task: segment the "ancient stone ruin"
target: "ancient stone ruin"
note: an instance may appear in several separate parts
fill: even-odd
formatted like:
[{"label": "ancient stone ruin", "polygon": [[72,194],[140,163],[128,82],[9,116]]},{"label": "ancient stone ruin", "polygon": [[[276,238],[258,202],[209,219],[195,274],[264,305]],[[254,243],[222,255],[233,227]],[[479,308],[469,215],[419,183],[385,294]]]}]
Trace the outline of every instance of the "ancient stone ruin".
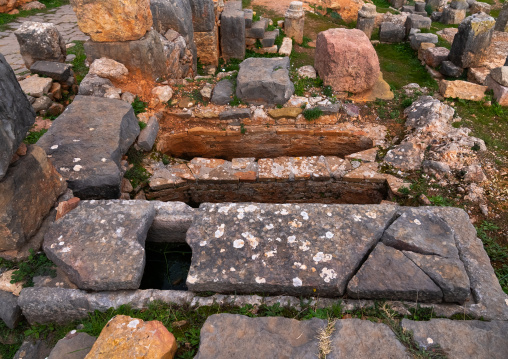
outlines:
[{"label": "ancient stone ruin", "polygon": [[0,44],[0,89],[0,358],[391,358],[508,358],[508,248],[506,244],[506,205],[508,90],[508,6],[463,0],[394,1],[370,3],[359,0],[287,1],[277,3],[212,0],[71,0],[69,4],[39,13],[12,10],[30,1],[0,1],[0,12],[8,12],[13,20]]}]

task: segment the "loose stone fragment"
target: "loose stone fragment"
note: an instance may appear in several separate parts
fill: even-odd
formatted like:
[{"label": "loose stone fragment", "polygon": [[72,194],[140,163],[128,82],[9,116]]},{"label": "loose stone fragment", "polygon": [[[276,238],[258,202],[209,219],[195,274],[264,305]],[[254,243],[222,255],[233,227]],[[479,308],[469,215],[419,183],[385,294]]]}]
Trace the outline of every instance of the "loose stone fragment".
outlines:
[{"label": "loose stone fragment", "polygon": [[49,258],[59,266],[80,289],[100,291],[105,290],[137,289],[140,284],[145,264],[144,246],[148,231],[155,215],[155,209],[150,202],[140,201],[81,201],[78,207],[59,220],[55,222],[45,236],[43,247]]},{"label": "loose stone fragment", "polygon": [[192,226],[187,233],[187,243],[193,248],[193,260],[186,283],[191,291],[204,291],[248,293],[255,291],[278,294],[338,296],[343,294],[347,283],[369,250],[377,241],[396,211],[388,206],[378,206],[367,209],[363,206],[347,205],[342,206],[310,204],[301,205],[247,204],[226,203],[222,204],[202,204]]},{"label": "loose stone fragment", "polygon": [[485,93],[488,87],[472,83],[465,81],[457,80],[453,81],[441,80],[439,84],[439,89],[442,96],[446,98],[456,98],[475,101],[481,101],[485,97]]},{"label": "loose stone fragment", "polygon": [[68,80],[71,75],[71,65],[63,63],[51,61],[37,61],[31,66],[30,71],[35,74],[39,74],[40,75],[49,77],[55,81],[64,82]]}]

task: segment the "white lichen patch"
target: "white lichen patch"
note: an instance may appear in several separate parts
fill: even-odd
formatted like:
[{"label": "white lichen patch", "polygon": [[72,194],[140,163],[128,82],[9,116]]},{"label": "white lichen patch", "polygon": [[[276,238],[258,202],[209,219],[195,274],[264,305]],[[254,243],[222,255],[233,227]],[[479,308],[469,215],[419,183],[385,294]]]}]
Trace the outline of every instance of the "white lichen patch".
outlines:
[{"label": "white lichen patch", "polygon": [[306,251],[307,251],[311,248],[309,247],[311,243],[308,241],[302,241],[302,245],[299,246],[299,249],[305,252]]},{"label": "white lichen patch", "polygon": [[257,277],[255,279],[256,283],[261,284],[266,283],[266,279],[265,278]]},{"label": "white lichen patch", "polygon": [[332,213],[330,212],[325,213],[327,214],[327,216],[331,217],[332,215]]},{"label": "white lichen patch", "polygon": [[300,228],[302,225],[302,223],[295,219],[295,220],[288,222],[289,225],[295,228]]},{"label": "white lichen patch", "polygon": [[58,149],[59,146],[58,145],[54,145],[50,147],[51,150],[55,150]]},{"label": "white lichen patch", "polygon": [[74,158],[73,161],[75,163],[81,161],[81,158]]},{"label": "white lichen patch", "polygon": [[200,241],[200,246],[206,246],[207,245],[207,241]]},{"label": "white lichen patch", "polygon": [[250,204],[252,205],[247,205],[249,206],[245,207],[244,211],[245,209],[245,212],[253,212],[258,209],[258,207],[254,205]]},{"label": "white lichen patch", "polygon": [[433,344],[434,342],[432,338],[428,337],[427,339],[427,343],[429,344]]},{"label": "white lichen patch", "polygon": [[195,275],[188,275],[187,279],[187,283],[193,284],[197,282],[198,277]]},{"label": "white lichen patch", "polygon": [[309,218],[308,213],[304,211],[303,211],[300,213],[302,217],[304,220],[308,220]]},{"label": "white lichen patch", "polygon": [[332,269],[329,269],[325,267],[326,268],[323,268],[320,274],[320,277],[325,281],[323,282],[329,283],[331,280],[336,278],[337,276],[336,272]]},{"label": "white lichen patch", "polygon": [[233,247],[239,249],[239,248],[243,248],[245,243],[242,239],[236,239],[233,243]]},{"label": "white lichen patch", "polygon": [[252,249],[256,249],[259,243],[256,237],[250,233],[249,232],[246,232],[242,233],[242,235],[248,242]]},{"label": "white lichen patch", "polygon": [[365,215],[370,218],[375,219],[376,219],[377,216],[375,212],[368,211],[370,212],[366,212]]},{"label": "white lichen patch", "polygon": [[252,255],[251,259],[252,257],[252,260],[256,260],[259,256],[259,254],[254,254],[256,255]]},{"label": "white lichen patch", "polygon": [[274,225],[270,223],[271,224],[266,225],[265,228],[266,230],[270,230],[274,228]]},{"label": "white lichen patch", "polygon": [[230,270],[231,272],[235,272],[237,270],[233,267],[231,267]]},{"label": "white lichen patch", "polygon": [[307,269],[307,266],[299,262],[294,262],[294,266],[298,268],[299,269],[303,270]]},{"label": "white lichen patch", "polygon": [[282,209],[280,212],[281,215],[288,215],[289,213],[286,209]]},{"label": "white lichen patch", "polygon": [[220,253],[222,253],[226,251],[223,247],[221,250],[220,248]]},{"label": "white lichen patch", "polygon": [[332,239],[334,237],[334,233],[333,233],[329,231],[327,232],[326,232],[325,236],[327,237],[325,238]]},{"label": "white lichen patch", "polygon": [[225,214],[227,215],[231,207],[230,205],[227,205],[219,207],[218,212],[218,213]]},{"label": "white lichen patch", "polygon": [[61,252],[66,253],[70,252],[70,247],[65,247],[61,249]]},{"label": "white lichen patch", "polygon": [[414,221],[413,222],[418,225],[421,225],[421,223],[418,219],[414,219]]},{"label": "white lichen patch", "polygon": [[127,327],[132,328],[136,328],[137,326],[140,322],[138,319],[133,319],[135,320],[130,321],[128,325],[127,326]]},{"label": "white lichen patch", "polygon": [[265,252],[264,256],[265,254],[265,257],[269,257],[267,258],[271,257],[276,256],[274,255],[278,252],[277,251],[276,249],[271,251]]},{"label": "white lichen patch", "polygon": [[243,219],[244,217],[244,213],[242,212],[240,212],[237,216],[238,219]]},{"label": "white lichen patch", "polygon": [[226,224],[221,224],[217,229],[215,233],[215,238],[220,238],[224,235],[225,225]]},{"label": "white lichen patch", "polygon": [[357,215],[353,215],[353,218],[355,222],[357,222],[361,221],[361,216]]},{"label": "white lichen patch", "polygon": [[303,284],[301,279],[297,277],[296,277],[294,278],[293,279],[293,286],[296,287],[301,287],[302,285]]},{"label": "white lichen patch", "polygon": [[289,236],[287,240],[288,243],[291,244],[296,243],[296,237],[294,236]]},{"label": "white lichen patch", "polygon": [[330,254],[325,254],[322,252],[318,252],[313,258],[313,259],[316,263],[316,264],[320,262],[327,262],[331,260],[332,259],[332,255]]},{"label": "white lichen patch", "polygon": [[83,167],[80,165],[75,165],[73,168],[74,171],[79,172]]}]

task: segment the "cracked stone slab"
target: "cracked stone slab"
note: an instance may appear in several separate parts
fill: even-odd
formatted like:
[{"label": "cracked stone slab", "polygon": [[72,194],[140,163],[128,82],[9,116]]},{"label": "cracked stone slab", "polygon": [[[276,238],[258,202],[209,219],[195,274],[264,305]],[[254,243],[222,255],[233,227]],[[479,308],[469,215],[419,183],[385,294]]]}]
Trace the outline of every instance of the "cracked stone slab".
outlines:
[{"label": "cracked stone slab", "polygon": [[206,203],[200,206],[186,239],[193,252],[192,262],[186,285],[193,291],[212,291],[220,293],[244,293],[261,292],[269,294],[316,295],[334,297],[343,296],[347,284],[367,254],[377,242],[395,214],[395,208],[391,206],[327,205],[316,204],[294,205],[238,203],[212,204]]},{"label": "cracked stone slab", "polygon": [[495,321],[489,322],[473,320],[471,321],[466,321],[442,319],[432,319],[429,321],[414,321],[403,319],[401,324],[403,329],[413,331],[415,341],[422,347],[430,348],[438,344],[446,353],[446,357],[450,359],[477,358],[504,359],[508,357],[508,322],[504,321]]},{"label": "cracked stone slab", "polygon": [[47,133],[42,136],[38,143],[48,154],[57,170],[67,181],[76,196],[82,199],[119,198],[120,194],[120,185],[123,175],[120,166],[120,160],[134,142],[140,131],[139,125],[131,105],[123,101],[89,96],[77,96],[72,104],[53,123]]},{"label": "cracked stone slab", "polygon": [[365,262],[349,283],[347,289],[348,297],[355,299],[380,299],[403,300],[423,302],[441,302],[443,297],[441,289],[412,261],[408,258],[400,251],[384,245],[383,243],[379,243],[374,249]]},{"label": "cracked stone slab", "polygon": [[105,290],[138,289],[141,281],[145,264],[145,253],[144,246],[148,231],[155,216],[156,211],[152,203],[146,201],[98,200],[81,201],[77,208],[73,210],[54,223],[44,238],[43,248],[48,257],[67,274],[71,281],[81,289],[100,291]]}]

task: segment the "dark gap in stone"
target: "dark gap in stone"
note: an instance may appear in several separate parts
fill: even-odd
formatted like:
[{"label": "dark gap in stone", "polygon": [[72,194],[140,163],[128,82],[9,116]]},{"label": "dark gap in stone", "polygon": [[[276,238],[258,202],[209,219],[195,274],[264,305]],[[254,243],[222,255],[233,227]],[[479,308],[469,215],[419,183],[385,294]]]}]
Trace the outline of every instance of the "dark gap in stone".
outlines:
[{"label": "dark gap in stone", "polygon": [[190,247],[185,243],[164,243],[146,242],[145,247],[146,263],[140,287],[140,289],[182,290],[188,290],[186,284],[186,280],[191,263],[192,251]]}]

